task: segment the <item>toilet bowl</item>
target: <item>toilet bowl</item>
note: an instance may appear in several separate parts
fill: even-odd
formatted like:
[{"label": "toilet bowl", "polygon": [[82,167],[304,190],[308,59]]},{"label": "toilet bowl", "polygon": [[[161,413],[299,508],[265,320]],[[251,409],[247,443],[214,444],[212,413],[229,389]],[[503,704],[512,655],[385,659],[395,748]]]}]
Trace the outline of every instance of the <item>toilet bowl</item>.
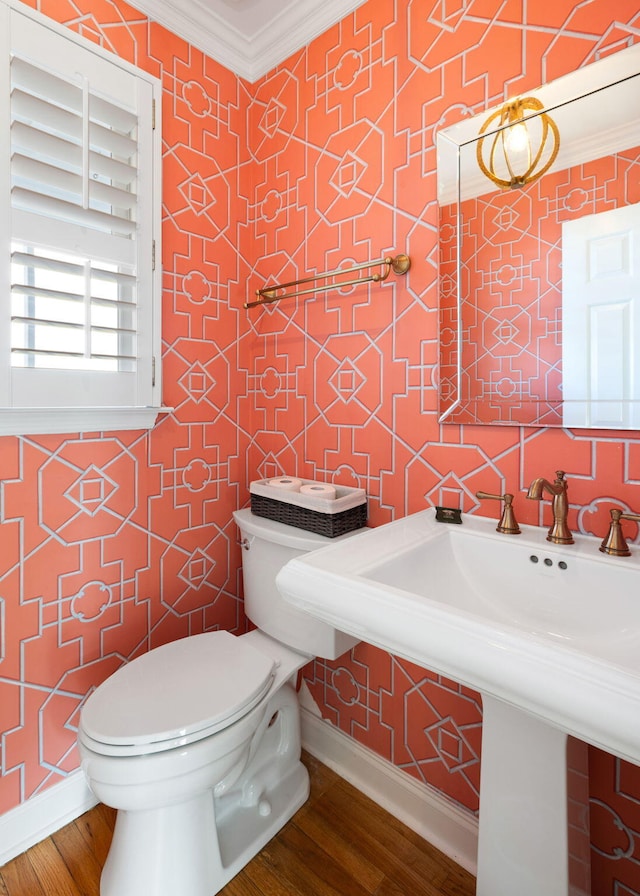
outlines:
[{"label": "toilet bowl", "polygon": [[275,586],[275,575],[288,559],[333,541],[252,515],[248,510],[233,514],[242,534],[246,613],[259,628],[239,637],[222,630],[180,639],[152,650],[120,668],[88,698],[81,713],[78,740],[82,767],[92,791],[101,801],[118,810],[113,839],[101,879],[100,896],[139,896],[146,891],[154,896],[213,896],[259,851],[308,798],[309,777],[301,761],[299,709],[294,687],[296,674],[314,655],[335,659],[358,642],[284,603]]}]

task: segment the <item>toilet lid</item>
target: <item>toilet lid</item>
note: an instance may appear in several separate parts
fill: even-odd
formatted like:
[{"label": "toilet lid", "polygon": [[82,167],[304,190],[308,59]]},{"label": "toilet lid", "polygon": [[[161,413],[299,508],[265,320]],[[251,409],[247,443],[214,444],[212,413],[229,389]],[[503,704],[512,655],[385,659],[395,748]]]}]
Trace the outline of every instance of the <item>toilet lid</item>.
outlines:
[{"label": "toilet lid", "polygon": [[97,688],[87,701],[82,711],[81,728],[95,743],[122,747],[176,741],[176,745],[193,741],[228,726],[248,712],[260,701],[271,685],[275,667],[274,660],[230,632],[218,631],[189,637],[158,647],[123,666]]}]

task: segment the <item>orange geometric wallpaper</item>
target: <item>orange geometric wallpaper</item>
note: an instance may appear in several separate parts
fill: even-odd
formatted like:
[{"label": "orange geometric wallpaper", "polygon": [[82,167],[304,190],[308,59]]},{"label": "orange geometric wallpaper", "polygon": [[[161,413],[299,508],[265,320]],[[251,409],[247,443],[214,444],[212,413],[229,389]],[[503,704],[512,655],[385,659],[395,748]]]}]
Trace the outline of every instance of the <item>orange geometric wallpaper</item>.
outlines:
[{"label": "orange geometric wallpaper", "polygon": [[[0,667],[1,811],[7,811],[78,767],[74,742],[79,710],[87,692],[122,662],[166,640],[216,627],[244,631],[236,534],[230,512],[247,501],[248,481],[284,472],[366,488],[372,526],[440,502],[489,515],[494,509],[477,505],[475,490],[514,491],[521,522],[543,524],[549,507],[522,500],[530,479],[564,468],[569,481],[570,523],[575,530],[602,535],[612,501],[640,510],[640,443],[639,434],[437,424],[438,249],[434,135],[437,129],[635,42],[640,31],[637,0],[528,0],[430,0],[424,3],[371,0],[252,86],[118,0],[38,0],[41,10],[163,79],[163,368],[166,404],[175,408],[151,432],[0,438],[0,623],[4,626]],[[336,663],[314,662],[306,677],[324,716],[362,743],[475,812],[478,802],[481,707],[479,696],[446,679],[363,644]],[[592,873],[596,895],[640,893],[639,781],[636,768],[593,751]],[[377,257],[394,250],[412,255],[408,276],[245,312],[241,304],[258,286]]]}]

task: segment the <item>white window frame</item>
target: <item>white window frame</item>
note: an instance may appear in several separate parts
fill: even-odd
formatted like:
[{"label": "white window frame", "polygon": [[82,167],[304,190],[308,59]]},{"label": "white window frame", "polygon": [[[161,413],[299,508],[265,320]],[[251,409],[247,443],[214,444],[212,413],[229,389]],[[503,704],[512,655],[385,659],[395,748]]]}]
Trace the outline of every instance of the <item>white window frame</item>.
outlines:
[{"label": "white window frame", "polygon": [[[161,404],[161,205],[161,81],[15,0],[0,0],[0,45],[2,49],[2,64],[0,69],[0,244],[2,251],[0,270],[0,411],[0,435],[12,435],[125,430],[152,428],[160,412],[169,410]],[[144,102],[143,118],[150,122],[148,127],[141,127],[139,137],[138,170],[144,189],[138,192],[137,260],[138,280],[137,297],[138,307],[136,377],[130,401],[106,405],[97,382],[94,395],[83,387],[91,379],[80,370],[70,373],[81,387],[73,399],[66,399],[64,383],[69,372],[53,370],[36,392],[24,386],[24,368],[20,379],[11,365],[11,253],[12,227],[11,218],[10,63],[13,46],[25,45],[25,33],[33,62],[44,68],[45,62],[56,75],[55,59],[61,48],[60,40],[68,41],[66,50],[88,67],[110,65],[109,78],[135,77],[138,109]]]}]

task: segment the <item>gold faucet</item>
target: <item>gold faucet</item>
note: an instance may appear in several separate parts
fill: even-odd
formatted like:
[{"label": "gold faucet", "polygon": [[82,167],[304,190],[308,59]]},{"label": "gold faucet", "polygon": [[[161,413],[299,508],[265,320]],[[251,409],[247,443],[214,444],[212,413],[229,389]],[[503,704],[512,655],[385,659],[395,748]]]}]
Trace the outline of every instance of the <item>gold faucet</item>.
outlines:
[{"label": "gold faucet", "polygon": [[574,540],[567,524],[568,505],[567,496],[567,482],[564,478],[564,471],[556,471],[556,478],[553,483],[542,477],[534,479],[529,488],[527,498],[541,500],[544,491],[553,496],[552,508],[554,521],[547,535],[547,540],[557,544],[573,544]]},{"label": "gold faucet", "polygon": [[632,513],[624,513],[620,508],[614,508],[610,510],[611,521],[609,530],[599,549],[600,551],[613,556],[630,556],[631,554],[620,524],[620,519],[626,519],[636,521],[640,521],[640,515]]}]

